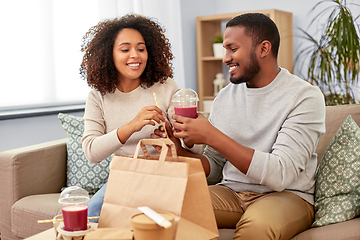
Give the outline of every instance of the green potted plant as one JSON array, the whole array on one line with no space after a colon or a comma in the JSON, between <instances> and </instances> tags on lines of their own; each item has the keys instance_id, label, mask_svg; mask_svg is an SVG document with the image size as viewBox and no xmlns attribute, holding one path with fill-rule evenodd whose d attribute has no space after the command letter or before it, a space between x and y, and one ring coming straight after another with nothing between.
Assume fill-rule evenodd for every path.
<instances>
[{"instance_id":1,"label":"green potted plant","mask_svg":"<svg viewBox=\"0 0 360 240\"><path fill-rule=\"evenodd\" d=\"M214 38L213 43L213 49L214 57L219 58L223 58L225 53L225 50L222 43L223 43L223 36L221 34L217 34Z\"/></svg>"},{"instance_id":2,"label":"green potted plant","mask_svg":"<svg viewBox=\"0 0 360 240\"><path fill-rule=\"evenodd\" d=\"M223 36L221 34L218 34L214 37L214 41L212 42L217 43L222 43L223 41Z\"/></svg>"},{"instance_id":3,"label":"green potted plant","mask_svg":"<svg viewBox=\"0 0 360 240\"><path fill-rule=\"evenodd\" d=\"M300 60L310 58L307 75L309 81L318 85L323 92L325 96L326 105L332 105L356 103L352 84L357 83L359 76L359 59L360 57L359 26L346 3L346 0L322 0L314 6L313 10L325 2L331 2L335 4L318 13L312 21L313 23L326 13L330 11L324 29L320 36L319 40L317 40L304 30L300 29L304 35L303 38L310 41L311 45L301 50L298 54L294 63L302 68L305 61ZM359 4L352 3L351 5L355 7L360 7Z\"/></svg>"}]
</instances>

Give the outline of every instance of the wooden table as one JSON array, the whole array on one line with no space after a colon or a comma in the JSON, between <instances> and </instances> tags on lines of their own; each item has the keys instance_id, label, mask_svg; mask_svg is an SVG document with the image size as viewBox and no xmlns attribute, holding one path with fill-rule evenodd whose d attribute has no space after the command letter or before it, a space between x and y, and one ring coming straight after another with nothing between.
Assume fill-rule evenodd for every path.
<instances>
[{"instance_id":1,"label":"wooden table","mask_svg":"<svg viewBox=\"0 0 360 240\"><path fill-rule=\"evenodd\" d=\"M25 239L27 240L51 240L56 239L55 235L55 231L54 228L51 228L42 232L32 236L28 238Z\"/></svg>"},{"instance_id":2,"label":"wooden table","mask_svg":"<svg viewBox=\"0 0 360 240\"><path fill-rule=\"evenodd\" d=\"M56 240L55 231L55 229L53 228L51 228L49 229L37 234L25 239L26 240ZM98 223L90 223L90 224L92 227L93 228L97 228Z\"/></svg>"}]
</instances>

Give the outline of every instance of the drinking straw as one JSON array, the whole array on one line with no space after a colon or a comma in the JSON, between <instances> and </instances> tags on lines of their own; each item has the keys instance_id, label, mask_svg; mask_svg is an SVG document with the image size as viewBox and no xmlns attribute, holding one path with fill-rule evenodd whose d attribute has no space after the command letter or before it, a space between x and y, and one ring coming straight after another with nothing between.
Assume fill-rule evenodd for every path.
<instances>
[{"instance_id":1,"label":"drinking straw","mask_svg":"<svg viewBox=\"0 0 360 240\"><path fill-rule=\"evenodd\" d=\"M63 219L53 219L49 220L40 220L36 223L49 223L63 221ZM96 217L87 217L87 219L99 219L99 216L94 216Z\"/></svg>"},{"instance_id":2,"label":"drinking straw","mask_svg":"<svg viewBox=\"0 0 360 240\"><path fill-rule=\"evenodd\" d=\"M158 103L157 98L155 93L153 93L154 98L155 100L156 106L160 108ZM166 129L165 122L162 122L162 124L164 128L165 134L166 132L166 137L168 138L167 130Z\"/></svg>"}]
</instances>

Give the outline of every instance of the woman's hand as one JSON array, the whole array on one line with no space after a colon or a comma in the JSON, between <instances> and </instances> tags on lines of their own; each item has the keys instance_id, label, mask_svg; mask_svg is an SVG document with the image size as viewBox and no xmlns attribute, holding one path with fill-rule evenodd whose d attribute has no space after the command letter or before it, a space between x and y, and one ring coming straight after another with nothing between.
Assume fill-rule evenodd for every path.
<instances>
[{"instance_id":1,"label":"woman's hand","mask_svg":"<svg viewBox=\"0 0 360 240\"><path fill-rule=\"evenodd\" d=\"M200 154L196 154L189 151L182 147L179 138L183 138L184 142L187 146L191 146L196 143L204 143L212 141L207 139L214 138L213 134L214 130L217 130L203 115L198 113L198 117L195 119L189 118L173 115L173 119L177 121L172 123L174 129L172 130L169 123L166 120L165 124L168 136L174 143L176 147L177 155L182 156L196 158L200 159L204 169L206 176L208 176L210 172L210 167L208 159L204 155ZM151 138L156 139L161 138L165 138L166 134L162 125L159 128L155 130L153 134L151 134ZM157 151L161 154L161 146L154 146ZM168 151L168 156L171 156L171 151ZM180 129L180 132L175 131Z\"/></svg>"},{"instance_id":2,"label":"woman's hand","mask_svg":"<svg viewBox=\"0 0 360 240\"><path fill-rule=\"evenodd\" d=\"M168 137L175 145L178 156L184 149L182 148L180 140L173 135L173 132L170 126L170 124L167 120L165 121L166 133L163 125L159 126L159 128L154 130L154 133L153 133L149 136L153 139L166 138L168 135ZM157 145L153 147L160 153L161 153L162 147ZM168 151L168 156L171 156L171 151Z\"/></svg>"},{"instance_id":3,"label":"woman's hand","mask_svg":"<svg viewBox=\"0 0 360 240\"><path fill-rule=\"evenodd\" d=\"M157 122L159 124L164 121L165 121L162 110L156 106L147 106L142 108L138 114L128 123L118 128L117 132L118 138L123 145L131 135L135 132L137 132L141 130L144 126L149 125L155 126Z\"/></svg>"},{"instance_id":4,"label":"woman's hand","mask_svg":"<svg viewBox=\"0 0 360 240\"><path fill-rule=\"evenodd\" d=\"M132 129L133 129L133 132L137 132L141 130L144 126L149 125L155 126L156 122L159 124L164 121L165 121L162 110L156 106L145 106L147 107L143 107L133 120L129 122L128 126Z\"/></svg>"}]
</instances>

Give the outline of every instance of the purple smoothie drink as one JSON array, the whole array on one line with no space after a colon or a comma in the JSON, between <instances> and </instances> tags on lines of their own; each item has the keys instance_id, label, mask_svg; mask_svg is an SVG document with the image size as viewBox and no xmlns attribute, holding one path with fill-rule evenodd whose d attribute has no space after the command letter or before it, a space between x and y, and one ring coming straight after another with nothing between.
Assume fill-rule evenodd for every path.
<instances>
[{"instance_id":1,"label":"purple smoothie drink","mask_svg":"<svg viewBox=\"0 0 360 240\"><path fill-rule=\"evenodd\" d=\"M182 88L184 89L180 89L175 92L172 98L172 102L174 106L174 110L176 115L179 115L184 117L193 118L197 118L197 107L199 99L197 93L193 90L189 88Z\"/></svg>"},{"instance_id":2,"label":"purple smoothie drink","mask_svg":"<svg viewBox=\"0 0 360 240\"><path fill-rule=\"evenodd\" d=\"M193 106L175 106L174 109L176 115L178 115L191 118L196 118L197 116L197 106L195 105Z\"/></svg>"}]
</instances>

